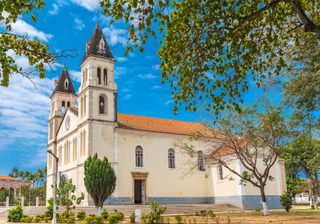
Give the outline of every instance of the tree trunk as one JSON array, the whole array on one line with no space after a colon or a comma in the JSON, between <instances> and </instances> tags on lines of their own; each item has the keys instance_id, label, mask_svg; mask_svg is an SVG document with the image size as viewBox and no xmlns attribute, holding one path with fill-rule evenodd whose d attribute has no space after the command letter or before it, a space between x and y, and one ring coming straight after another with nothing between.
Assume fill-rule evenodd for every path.
<instances>
[{"instance_id":1,"label":"tree trunk","mask_svg":"<svg viewBox=\"0 0 320 224\"><path fill-rule=\"evenodd\" d=\"M265 215L269 215L269 211L267 203L266 195L265 194L265 190L263 186L262 188L260 188L261 197L263 209L263 214Z\"/></svg>"},{"instance_id":2,"label":"tree trunk","mask_svg":"<svg viewBox=\"0 0 320 224\"><path fill-rule=\"evenodd\" d=\"M101 206L98 206L97 215L100 216L101 216Z\"/></svg>"}]
</instances>

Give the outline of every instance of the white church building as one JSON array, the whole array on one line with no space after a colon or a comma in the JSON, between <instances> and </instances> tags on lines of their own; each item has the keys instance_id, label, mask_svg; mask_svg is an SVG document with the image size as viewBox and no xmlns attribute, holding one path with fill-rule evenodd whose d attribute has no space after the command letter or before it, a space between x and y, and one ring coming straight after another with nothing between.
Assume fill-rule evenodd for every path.
<instances>
[{"instance_id":1,"label":"white church building","mask_svg":"<svg viewBox=\"0 0 320 224\"><path fill-rule=\"evenodd\" d=\"M206 165L204 156L206 148L199 142L198 147L198 158L194 158L197 169L187 174L190 158L175 147L176 143L185 139L195 131L200 130L203 126L199 123L180 121L118 113L117 108L117 86L114 79L114 67L116 63L98 23L90 40L86 44L86 52L81 63L82 78L81 85L77 94L66 68L63 69L51 96L51 109L49 117L48 138L48 150L52 150L59 158L58 168L61 173L73 181L77 188L77 194L84 193L85 197L82 205L93 205L93 201L87 193L84 183L84 162L88 156L97 153L100 158L106 156L114 168L117 178L117 185L112 197L104 203L109 204L143 204L157 201L162 204L197 203L229 203L244 209L262 208L259 190L250 184L244 186L239 184L240 178L233 176L226 170L220 167ZM270 173L276 179L268 184L266 190L269 208L280 208L279 198L286 190L284 164L279 160L274 166ZM47 162L47 200L53 196L52 186L54 177L55 159L48 153ZM234 161L234 167L239 171L245 169L239 161Z\"/></svg>"}]
</instances>

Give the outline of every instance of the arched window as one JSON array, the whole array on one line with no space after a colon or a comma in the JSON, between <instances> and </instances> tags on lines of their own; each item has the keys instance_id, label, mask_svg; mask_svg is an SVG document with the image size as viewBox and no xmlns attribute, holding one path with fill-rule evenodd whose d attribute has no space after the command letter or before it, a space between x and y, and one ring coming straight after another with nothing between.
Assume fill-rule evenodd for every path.
<instances>
[{"instance_id":1,"label":"arched window","mask_svg":"<svg viewBox=\"0 0 320 224\"><path fill-rule=\"evenodd\" d=\"M67 102L67 107L70 107L70 102Z\"/></svg>"},{"instance_id":2,"label":"arched window","mask_svg":"<svg viewBox=\"0 0 320 224\"><path fill-rule=\"evenodd\" d=\"M104 54L105 52L105 43L103 39L102 38L99 42L99 52L100 54Z\"/></svg>"},{"instance_id":3,"label":"arched window","mask_svg":"<svg viewBox=\"0 0 320 224\"><path fill-rule=\"evenodd\" d=\"M198 151L198 170L201 171L205 171L204 162L204 155L202 151Z\"/></svg>"},{"instance_id":4,"label":"arched window","mask_svg":"<svg viewBox=\"0 0 320 224\"><path fill-rule=\"evenodd\" d=\"M99 113L102 114L106 114L107 112L107 102L106 98L107 100L106 96L102 95L100 96L99 97Z\"/></svg>"},{"instance_id":5,"label":"arched window","mask_svg":"<svg viewBox=\"0 0 320 224\"><path fill-rule=\"evenodd\" d=\"M100 86L101 82L101 69L99 68L97 68L97 73L98 83Z\"/></svg>"},{"instance_id":6,"label":"arched window","mask_svg":"<svg viewBox=\"0 0 320 224\"><path fill-rule=\"evenodd\" d=\"M105 69L103 70L104 80L104 85L107 86L108 80L107 73L107 69Z\"/></svg>"},{"instance_id":7,"label":"arched window","mask_svg":"<svg viewBox=\"0 0 320 224\"><path fill-rule=\"evenodd\" d=\"M66 78L65 83L65 89L68 90L69 84L68 80Z\"/></svg>"},{"instance_id":8,"label":"arched window","mask_svg":"<svg viewBox=\"0 0 320 224\"><path fill-rule=\"evenodd\" d=\"M65 101L62 101L62 105L61 112L63 115L65 112L65 108L66 106Z\"/></svg>"},{"instance_id":9,"label":"arched window","mask_svg":"<svg viewBox=\"0 0 320 224\"><path fill-rule=\"evenodd\" d=\"M141 146L137 146L135 150L135 157L136 167L143 167L143 148Z\"/></svg>"},{"instance_id":10,"label":"arched window","mask_svg":"<svg viewBox=\"0 0 320 224\"><path fill-rule=\"evenodd\" d=\"M173 150L172 148L168 150L168 167L171 168L175 168L175 153L174 148Z\"/></svg>"}]
</instances>

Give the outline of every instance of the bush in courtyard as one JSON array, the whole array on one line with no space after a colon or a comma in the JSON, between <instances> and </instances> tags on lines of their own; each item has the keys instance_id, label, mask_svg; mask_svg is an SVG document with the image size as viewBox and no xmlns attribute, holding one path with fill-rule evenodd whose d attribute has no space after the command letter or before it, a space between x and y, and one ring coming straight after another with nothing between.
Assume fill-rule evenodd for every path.
<instances>
[{"instance_id":1,"label":"bush in courtyard","mask_svg":"<svg viewBox=\"0 0 320 224\"><path fill-rule=\"evenodd\" d=\"M182 216L181 215L177 215L176 214L175 219L177 223L178 224L182 224Z\"/></svg>"},{"instance_id":2,"label":"bush in courtyard","mask_svg":"<svg viewBox=\"0 0 320 224\"><path fill-rule=\"evenodd\" d=\"M39 223L43 221L43 216L39 215L37 215L37 216L33 218L33 222L38 223Z\"/></svg>"},{"instance_id":3,"label":"bush in courtyard","mask_svg":"<svg viewBox=\"0 0 320 224\"><path fill-rule=\"evenodd\" d=\"M130 216L130 223L135 223L135 216L136 218L135 213L132 213Z\"/></svg>"},{"instance_id":4,"label":"bush in courtyard","mask_svg":"<svg viewBox=\"0 0 320 224\"><path fill-rule=\"evenodd\" d=\"M105 223L103 221L103 217L95 215L91 215L87 216L84 220L87 224L101 224Z\"/></svg>"},{"instance_id":5,"label":"bush in courtyard","mask_svg":"<svg viewBox=\"0 0 320 224\"><path fill-rule=\"evenodd\" d=\"M33 217L27 216L23 216L20 220L19 222L26 223L32 223L34 221Z\"/></svg>"},{"instance_id":6,"label":"bush in courtyard","mask_svg":"<svg viewBox=\"0 0 320 224\"><path fill-rule=\"evenodd\" d=\"M103 217L106 221L108 217L108 213L106 208L103 208L101 214L102 218Z\"/></svg>"},{"instance_id":7,"label":"bush in courtyard","mask_svg":"<svg viewBox=\"0 0 320 224\"><path fill-rule=\"evenodd\" d=\"M166 207L160 207L158 202L152 202L150 206L151 210L149 214L143 214L142 218L142 222L145 224L156 224L163 223L163 219L161 215L165 213L166 209Z\"/></svg>"},{"instance_id":8,"label":"bush in courtyard","mask_svg":"<svg viewBox=\"0 0 320 224\"><path fill-rule=\"evenodd\" d=\"M84 220L86 216L86 215L85 211L82 210L78 212L77 215L78 220Z\"/></svg>"},{"instance_id":9,"label":"bush in courtyard","mask_svg":"<svg viewBox=\"0 0 320 224\"><path fill-rule=\"evenodd\" d=\"M280 198L280 202L282 206L286 211L287 212L289 212L292 207L292 200L290 194L286 192L286 193L283 194Z\"/></svg>"},{"instance_id":10,"label":"bush in courtyard","mask_svg":"<svg viewBox=\"0 0 320 224\"><path fill-rule=\"evenodd\" d=\"M119 222L124 220L124 214L122 213L111 213L113 214L109 214L107 220L109 223L110 224L115 224L119 223Z\"/></svg>"},{"instance_id":11,"label":"bush in courtyard","mask_svg":"<svg viewBox=\"0 0 320 224\"><path fill-rule=\"evenodd\" d=\"M48 201L48 206L46 208L46 212L45 210L44 216L50 219L54 218L53 217L53 198L50 198Z\"/></svg>"},{"instance_id":12,"label":"bush in courtyard","mask_svg":"<svg viewBox=\"0 0 320 224\"><path fill-rule=\"evenodd\" d=\"M8 222L18 222L22 219L23 215L23 211L20 205L17 205L16 208L11 209L8 211L8 215L7 218Z\"/></svg>"},{"instance_id":13,"label":"bush in courtyard","mask_svg":"<svg viewBox=\"0 0 320 224\"><path fill-rule=\"evenodd\" d=\"M75 215L74 213L69 211L66 211L64 212L57 217L58 223L75 223Z\"/></svg>"}]
</instances>

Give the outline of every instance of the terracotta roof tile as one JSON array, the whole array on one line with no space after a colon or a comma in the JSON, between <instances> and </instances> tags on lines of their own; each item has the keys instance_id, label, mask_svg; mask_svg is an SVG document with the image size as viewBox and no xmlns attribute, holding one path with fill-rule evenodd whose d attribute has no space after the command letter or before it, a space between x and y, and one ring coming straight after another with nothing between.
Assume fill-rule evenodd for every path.
<instances>
[{"instance_id":1,"label":"terracotta roof tile","mask_svg":"<svg viewBox=\"0 0 320 224\"><path fill-rule=\"evenodd\" d=\"M214 133L205 126L199 123L182 121L158 118L143 116L124 114L118 113L118 119L119 127L124 128L137 130L157 132L175 134L185 135L189 135L198 132L202 132L200 133L209 137L219 137L219 133Z\"/></svg>"},{"instance_id":2,"label":"terracotta roof tile","mask_svg":"<svg viewBox=\"0 0 320 224\"><path fill-rule=\"evenodd\" d=\"M4 176L0 175L0 180L17 180L17 178L12 177L8 176Z\"/></svg>"}]
</instances>

